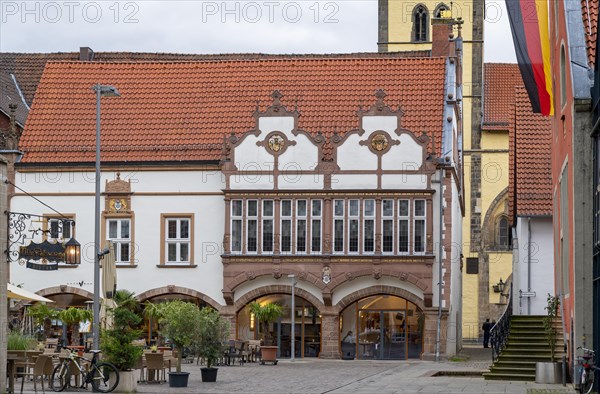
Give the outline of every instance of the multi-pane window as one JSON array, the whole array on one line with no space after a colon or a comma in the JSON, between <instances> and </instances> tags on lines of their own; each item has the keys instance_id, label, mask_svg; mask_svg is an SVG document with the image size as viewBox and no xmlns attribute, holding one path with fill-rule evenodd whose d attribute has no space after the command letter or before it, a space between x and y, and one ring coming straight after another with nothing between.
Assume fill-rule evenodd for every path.
<instances>
[{"instance_id":1,"label":"multi-pane window","mask_svg":"<svg viewBox=\"0 0 600 394\"><path fill-rule=\"evenodd\" d=\"M425 200L414 200L414 210L413 214L414 218L414 253L421 253L425 252L425 227L426 223L425 216Z\"/></svg>"},{"instance_id":2,"label":"multi-pane window","mask_svg":"<svg viewBox=\"0 0 600 394\"><path fill-rule=\"evenodd\" d=\"M170 218L166 220L166 261L170 263L190 263L190 218Z\"/></svg>"},{"instance_id":3,"label":"multi-pane window","mask_svg":"<svg viewBox=\"0 0 600 394\"><path fill-rule=\"evenodd\" d=\"M111 241L115 249L115 257L116 263L129 263L131 258L131 234L130 230L131 226L131 221L129 218L123 219L107 219L108 236L107 238Z\"/></svg>"},{"instance_id":4,"label":"multi-pane window","mask_svg":"<svg viewBox=\"0 0 600 394\"><path fill-rule=\"evenodd\" d=\"M348 251L351 253L355 253L359 252L359 229L360 225L359 204L359 200L349 200L348 209Z\"/></svg>"},{"instance_id":5,"label":"multi-pane window","mask_svg":"<svg viewBox=\"0 0 600 394\"><path fill-rule=\"evenodd\" d=\"M366 253L374 252L375 248L375 200L370 199L364 200L363 219L363 251Z\"/></svg>"},{"instance_id":6,"label":"multi-pane window","mask_svg":"<svg viewBox=\"0 0 600 394\"><path fill-rule=\"evenodd\" d=\"M247 219L246 224L247 228L246 233L246 242L247 252L252 253L257 252L258 226L258 200L247 200L247 210L246 215Z\"/></svg>"},{"instance_id":7,"label":"multi-pane window","mask_svg":"<svg viewBox=\"0 0 600 394\"><path fill-rule=\"evenodd\" d=\"M409 253L409 230L410 232L409 223L410 219L409 208L409 200L398 200L398 240L399 238L398 247L398 253Z\"/></svg>"},{"instance_id":8,"label":"multi-pane window","mask_svg":"<svg viewBox=\"0 0 600 394\"><path fill-rule=\"evenodd\" d=\"M242 213L243 209L242 200L232 200L231 203L231 252L242 252Z\"/></svg>"},{"instance_id":9,"label":"multi-pane window","mask_svg":"<svg viewBox=\"0 0 600 394\"><path fill-rule=\"evenodd\" d=\"M274 200L263 200L262 211L262 251L267 253L273 252L274 228Z\"/></svg>"},{"instance_id":10,"label":"multi-pane window","mask_svg":"<svg viewBox=\"0 0 600 394\"><path fill-rule=\"evenodd\" d=\"M322 222L321 218L322 214L322 200L311 200L311 252L316 253L321 252L321 226Z\"/></svg>"},{"instance_id":11,"label":"multi-pane window","mask_svg":"<svg viewBox=\"0 0 600 394\"><path fill-rule=\"evenodd\" d=\"M394 200L383 200L382 203L382 252L387 253L393 252L394 244Z\"/></svg>"},{"instance_id":12,"label":"multi-pane window","mask_svg":"<svg viewBox=\"0 0 600 394\"><path fill-rule=\"evenodd\" d=\"M358 199L334 199L326 212L323 200L317 199L284 199L277 203L271 199L247 199L231 200L230 245L232 253L280 253L284 254L299 253L311 253L318 254L324 251L337 254L354 254L361 253L370 254L380 251L385 254L422 254L426 252L427 244L427 220L426 199L397 199L388 197L382 199L380 205L374 198ZM182 251L171 250L168 261L185 261L186 251L184 246ZM323 239L323 233L325 228L329 229L328 239ZM182 242L179 237L175 242ZM279 229L275 235L275 227Z\"/></svg>"},{"instance_id":13,"label":"multi-pane window","mask_svg":"<svg viewBox=\"0 0 600 394\"><path fill-rule=\"evenodd\" d=\"M296 252L303 253L307 251L307 200L297 200L296 223Z\"/></svg>"},{"instance_id":14,"label":"multi-pane window","mask_svg":"<svg viewBox=\"0 0 600 394\"><path fill-rule=\"evenodd\" d=\"M334 240L334 252L344 252L344 206L345 200L334 200L333 214L334 214L333 226Z\"/></svg>"},{"instance_id":15,"label":"multi-pane window","mask_svg":"<svg viewBox=\"0 0 600 394\"><path fill-rule=\"evenodd\" d=\"M288 253L292 251L292 200L281 200L281 238L280 242L281 248L281 252Z\"/></svg>"},{"instance_id":16,"label":"multi-pane window","mask_svg":"<svg viewBox=\"0 0 600 394\"><path fill-rule=\"evenodd\" d=\"M56 240L62 241L70 239L72 236L72 222L67 220L57 219L48 219L49 238Z\"/></svg>"}]
</instances>

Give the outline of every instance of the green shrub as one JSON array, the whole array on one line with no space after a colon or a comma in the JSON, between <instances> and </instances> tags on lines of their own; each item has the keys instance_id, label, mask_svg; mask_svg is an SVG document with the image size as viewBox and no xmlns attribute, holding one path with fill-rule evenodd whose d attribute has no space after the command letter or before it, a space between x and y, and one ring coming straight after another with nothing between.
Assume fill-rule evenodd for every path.
<instances>
[{"instance_id":1,"label":"green shrub","mask_svg":"<svg viewBox=\"0 0 600 394\"><path fill-rule=\"evenodd\" d=\"M7 350L29 350L35 348L37 341L33 337L26 335L21 332L17 330L12 330L8 333L7 344Z\"/></svg>"},{"instance_id":2,"label":"green shrub","mask_svg":"<svg viewBox=\"0 0 600 394\"><path fill-rule=\"evenodd\" d=\"M142 318L126 307L118 307L110 311L113 315L114 322L113 328L102 332L101 348L108 360L117 367L121 371L131 370L134 366L137 360L142 356L143 348L133 345L132 341L138 339L142 334L141 330L137 330Z\"/></svg>"}]
</instances>

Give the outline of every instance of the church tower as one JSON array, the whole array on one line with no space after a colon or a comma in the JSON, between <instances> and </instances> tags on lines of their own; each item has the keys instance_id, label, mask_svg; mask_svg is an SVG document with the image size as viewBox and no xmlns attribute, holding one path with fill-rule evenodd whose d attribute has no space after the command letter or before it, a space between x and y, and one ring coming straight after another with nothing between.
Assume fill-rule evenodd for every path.
<instances>
[{"instance_id":1,"label":"church tower","mask_svg":"<svg viewBox=\"0 0 600 394\"><path fill-rule=\"evenodd\" d=\"M463 79L463 138L464 198L463 241L461 261L478 259L481 266L482 248L482 210L482 177L482 162L486 162L482 155L482 134L481 130L483 106L483 56L484 0L462 1L432 1L378 0L378 52L413 51L430 51L432 47L432 19L449 18L462 21L460 33L463 39L463 57L462 61ZM478 338L482 320L487 316L489 307L487 278L481 277L481 273L486 271L483 266L478 275L466 275L463 268L463 305L461 331L456 331L458 338ZM453 34L458 35L456 23Z\"/></svg>"}]
</instances>

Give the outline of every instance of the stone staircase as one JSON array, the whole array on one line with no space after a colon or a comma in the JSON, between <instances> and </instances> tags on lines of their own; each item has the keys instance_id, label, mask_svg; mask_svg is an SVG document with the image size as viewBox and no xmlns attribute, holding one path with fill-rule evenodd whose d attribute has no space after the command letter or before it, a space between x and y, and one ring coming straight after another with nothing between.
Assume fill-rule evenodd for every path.
<instances>
[{"instance_id":1,"label":"stone staircase","mask_svg":"<svg viewBox=\"0 0 600 394\"><path fill-rule=\"evenodd\" d=\"M490 372L482 374L486 380L510 380L535 381L536 366L536 362L547 362L551 360L551 352L546 339L543 321L545 316L512 316L510 323L510 331L506 347L502 351L499 357L496 361L490 368ZM556 319L554 325L558 332L556 339L554 359L557 361L561 359L563 353L562 330L560 319Z\"/></svg>"}]
</instances>

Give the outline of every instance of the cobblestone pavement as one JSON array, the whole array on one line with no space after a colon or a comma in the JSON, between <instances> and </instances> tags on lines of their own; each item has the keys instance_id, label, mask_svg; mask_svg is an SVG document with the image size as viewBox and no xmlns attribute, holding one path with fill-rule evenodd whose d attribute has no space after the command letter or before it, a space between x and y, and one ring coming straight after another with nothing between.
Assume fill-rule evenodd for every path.
<instances>
[{"instance_id":1,"label":"cobblestone pavement","mask_svg":"<svg viewBox=\"0 0 600 394\"><path fill-rule=\"evenodd\" d=\"M200 367L195 364L183 364L182 369L190 373L188 388L169 388L168 384L138 384L138 393L205 393L212 394L241 393L273 394L277 393L304 394L322 393L341 394L351 393L366 394L409 393L519 393L527 394L542 393L574 393L571 384L564 388L560 385L541 385L530 382L486 381L477 373L487 369L491 361L489 349L465 348L458 356L447 361L438 362L414 360L406 361L356 361L306 359L293 362L282 360L276 366L251 363L240 366L225 366L219 367L217 383L201 383ZM26 382L26 388L33 392L33 385ZM440 372L443 376L432 376Z\"/></svg>"}]
</instances>

